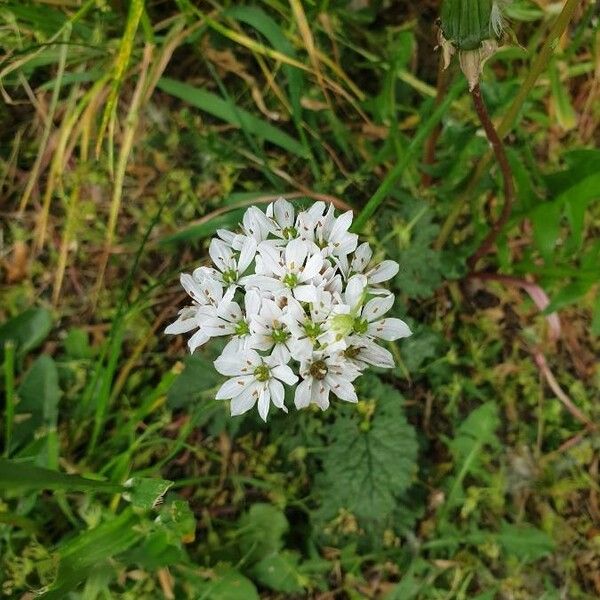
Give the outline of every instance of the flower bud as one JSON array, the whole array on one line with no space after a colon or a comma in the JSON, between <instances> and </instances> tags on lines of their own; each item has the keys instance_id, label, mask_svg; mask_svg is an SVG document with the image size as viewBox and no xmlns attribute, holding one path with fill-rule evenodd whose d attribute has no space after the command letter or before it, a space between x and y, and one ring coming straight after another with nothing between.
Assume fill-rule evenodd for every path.
<instances>
[{"instance_id":1,"label":"flower bud","mask_svg":"<svg viewBox=\"0 0 600 600\"><path fill-rule=\"evenodd\" d=\"M443 54L444 68L449 66L452 56L458 51L460 65L463 72L468 81L470 91L478 84L485 61L498 50L498 41L503 34L504 21L502 5L506 0L444 0L438 37Z\"/></svg>"}]
</instances>

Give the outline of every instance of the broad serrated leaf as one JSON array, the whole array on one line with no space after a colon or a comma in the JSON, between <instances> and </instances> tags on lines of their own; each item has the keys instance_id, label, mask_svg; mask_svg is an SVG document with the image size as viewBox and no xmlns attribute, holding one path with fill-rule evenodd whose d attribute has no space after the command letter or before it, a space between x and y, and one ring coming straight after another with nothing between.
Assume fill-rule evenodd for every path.
<instances>
[{"instance_id":1,"label":"broad serrated leaf","mask_svg":"<svg viewBox=\"0 0 600 600\"><path fill-rule=\"evenodd\" d=\"M403 398L394 388L384 385L374 376L365 376L359 386L359 400L376 403L374 413L369 421L364 421L356 411L349 416L340 416L332 426L329 443L323 452L323 472L318 479L316 489L322 503L320 512L322 518L332 519L343 509L348 510L360 520L382 522L389 518L393 512L400 496L409 486L415 473L417 445L414 429L407 422L402 408Z\"/></svg>"},{"instance_id":2,"label":"broad serrated leaf","mask_svg":"<svg viewBox=\"0 0 600 600\"><path fill-rule=\"evenodd\" d=\"M194 515L187 502L182 499L175 498L171 500L167 499L167 502L161 507L160 512L155 521L166 528L171 535L176 539L185 543L191 543L195 538L196 521Z\"/></svg>"},{"instance_id":3,"label":"broad serrated leaf","mask_svg":"<svg viewBox=\"0 0 600 600\"><path fill-rule=\"evenodd\" d=\"M173 482L166 480L149 478L133 477L124 484L127 491L123 493L123 498L130 502L134 506L145 510L149 510L156 507L162 503L165 494L173 484Z\"/></svg>"}]
</instances>

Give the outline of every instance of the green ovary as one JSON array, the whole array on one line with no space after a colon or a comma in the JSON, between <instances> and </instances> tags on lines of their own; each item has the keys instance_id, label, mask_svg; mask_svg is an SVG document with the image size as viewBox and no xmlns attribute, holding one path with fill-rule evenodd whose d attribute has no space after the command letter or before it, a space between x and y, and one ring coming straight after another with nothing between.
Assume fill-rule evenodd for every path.
<instances>
[{"instance_id":1,"label":"green ovary","mask_svg":"<svg viewBox=\"0 0 600 600\"><path fill-rule=\"evenodd\" d=\"M270 370L268 366L262 364L255 369L254 374L257 381L262 382L267 382L270 378Z\"/></svg>"}]
</instances>

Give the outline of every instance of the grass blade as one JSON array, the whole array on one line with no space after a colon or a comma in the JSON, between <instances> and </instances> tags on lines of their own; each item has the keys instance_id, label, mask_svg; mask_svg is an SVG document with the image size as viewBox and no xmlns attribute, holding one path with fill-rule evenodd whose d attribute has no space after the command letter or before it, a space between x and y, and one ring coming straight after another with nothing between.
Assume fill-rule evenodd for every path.
<instances>
[{"instance_id":1,"label":"grass blade","mask_svg":"<svg viewBox=\"0 0 600 600\"><path fill-rule=\"evenodd\" d=\"M169 78L161 78L158 84L158 88L224 121L241 128L253 135L266 140L293 154L302 158L308 158L306 150L300 142L276 127L256 117L244 109L237 107L233 108L227 101L212 93Z\"/></svg>"}]
</instances>

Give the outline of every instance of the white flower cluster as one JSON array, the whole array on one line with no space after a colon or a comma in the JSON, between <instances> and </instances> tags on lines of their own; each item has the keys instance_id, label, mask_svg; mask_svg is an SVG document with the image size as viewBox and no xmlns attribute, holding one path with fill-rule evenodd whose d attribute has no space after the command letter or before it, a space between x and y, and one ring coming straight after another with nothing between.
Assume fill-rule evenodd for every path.
<instances>
[{"instance_id":1,"label":"white flower cluster","mask_svg":"<svg viewBox=\"0 0 600 600\"><path fill-rule=\"evenodd\" d=\"M239 234L220 229L210 244L209 253L214 266L201 266L191 274L181 274L181 284L193 300L193 304L181 310L178 319L166 328L166 333L177 334L194 331L188 343L190 353L213 337L229 335L230 339L214 365L217 371L229 378L217 392L216 399L231 399L231 415L243 414L257 404L260 415L265 421L271 404L287 412L284 402L284 384L295 387L294 403L298 410L314 403L324 410L328 408L330 392L344 401L357 402L353 382L368 365L390 368L395 364L389 351L377 344L377 340L392 341L412 334L407 324L396 318L381 318L393 307L394 295L377 285L392 278L398 271L398 264L390 260L371 265L372 253L368 243L358 244L358 235L348 232L353 219L351 210L336 218L333 206L318 202L296 216L293 204L281 198L268 206L266 214L255 206L246 210Z\"/></svg>"}]
</instances>

